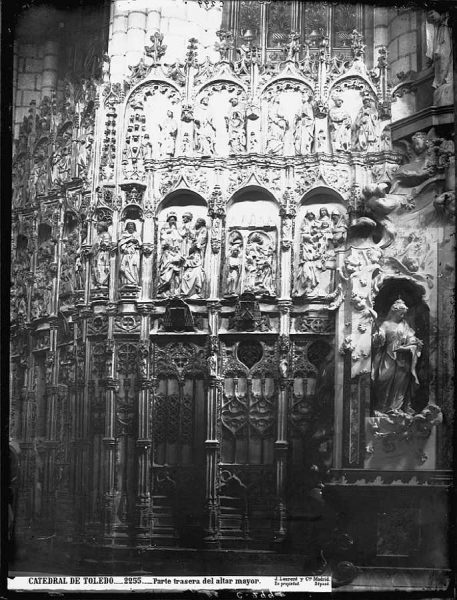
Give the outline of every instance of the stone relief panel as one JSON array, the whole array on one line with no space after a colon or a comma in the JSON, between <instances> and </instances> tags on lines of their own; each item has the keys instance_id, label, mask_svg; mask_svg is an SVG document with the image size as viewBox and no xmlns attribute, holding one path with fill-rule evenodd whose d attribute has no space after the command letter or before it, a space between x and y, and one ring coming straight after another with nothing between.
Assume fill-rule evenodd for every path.
<instances>
[{"instance_id":1,"label":"stone relief panel","mask_svg":"<svg viewBox=\"0 0 457 600\"><path fill-rule=\"evenodd\" d=\"M204 298L207 294L207 274L209 257L208 232L209 220L207 214L207 209L203 202L197 203L194 199L182 198L174 203L168 203L160 212L158 227L159 253L157 259L157 270L158 274L157 289L157 297L164 297L183 296L189 298Z\"/></svg>"},{"instance_id":2,"label":"stone relief panel","mask_svg":"<svg viewBox=\"0 0 457 600\"><path fill-rule=\"evenodd\" d=\"M311 87L299 80L278 80L266 88L262 95L262 117L263 151L266 155L283 156L306 155L315 150L315 124L314 109L312 101L313 96Z\"/></svg>"},{"instance_id":3,"label":"stone relief panel","mask_svg":"<svg viewBox=\"0 0 457 600\"><path fill-rule=\"evenodd\" d=\"M343 206L337 203L324 203L302 205L298 210L295 247L295 263L293 289L293 295L298 297L313 298L322 298L334 291L335 285L336 251L343 248L346 240L347 222L346 212Z\"/></svg>"},{"instance_id":4,"label":"stone relief panel","mask_svg":"<svg viewBox=\"0 0 457 600\"><path fill-rule=\"evenodd\" d=\"M233 203L228 209L227 222L226 256L224 282L224 295L232 296L247 292L257 295L275 296L277 279L277 252L279 217L279 212L273 201L263 199L257 193L251 196L245 195L239 200Z\"/></svg>"},{"instance_id":5,"label":"stone relief panel","mask_svg":"<svg viewBox=\"0 0 457 600\"><path fill-rule=\"evenodd\" d=\"M378 99L370 85L363 79L356 77L349 77L341 81L330 90L330 105L328 113L328 126L331 149L333 153L348 152L376 152L380 151L379 143L381 131L381 122L378 107Z\"/></svg>"},{"instance_id":6,"label":"stone relief panel","mask_svg":"<svg viewBox=\"0 0 457 600\"><path fill-rule=\"evenodd\" d=\"M204 157L216 155L221 156L237 155L245 153L247 149L246 111L246 95L244 90L238 83L226 81L228 82L216 82L206 86L198 92L195 102L195 111L193 117L193 138L192 142L194 155ZM188 126L189 139L191 131ZM190 141L186 139L186 147Z\"/></svg>"},{"instance_id":7,"label":"stone relief panel","mask_svg":"<svg viewBox=\"0 0 457 600\"><path fill-rule=\"evenodd\" d=\"M129 99L125 116L125 130L122 154L122 174L124 179L144 181L145 177L145 161L156 160L165 160L176 156L181 143L178 139L181 100L179 92L172 86L163 82L148 82L133 92Z\"/></svg>"}]
</instances>

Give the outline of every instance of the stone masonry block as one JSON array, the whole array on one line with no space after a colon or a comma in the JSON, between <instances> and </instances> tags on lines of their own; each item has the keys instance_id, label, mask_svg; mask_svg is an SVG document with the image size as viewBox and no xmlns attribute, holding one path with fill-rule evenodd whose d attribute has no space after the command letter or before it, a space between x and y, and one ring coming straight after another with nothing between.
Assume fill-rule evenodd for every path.
<instances>
[{"instance_id":1,"label":"stone masonry block","mask_svg":"<svg viewBox=\"0 0 457 600\"><path fill-rule=\"evenodd\" d=\"M119 15L114 17L113 23L112 30L113 35L120 32L125 33L125 32L127 28L128 19L126 15Z\"/></svg>"},{"instance_id":2,"label":"stone masonry block","mask_svg":"<svg viewBox=\"0 0 457 600\"><path fill-rule=\"evenodd\" d=\"M128 29L135 28L141 29L145 29L147 17L146 10L142 11L130 12L128 16Z\"/></svg>"},{"instance_id":3,"label":"stone masonry block","mask_svg":"<svg viewBox=\"0 0 457 600\"><path fill-rule=\"evenodd\" d=\"M390 35L391 39L397 37L413 30L414 29L413 24L412 12L408 12L397 17L392 21L390 29Z\"/></svg>"},{"instance_id":4,"label":"stone masonry block","mask_svg":"<svg viewBox=\"0 0 457 600\"><path fill-rule=\"evenodd\" d=\"M398 44L399 42L399 56L403 56L415 53L416 52L417 44L416 32L410 32L412 33L407 33L399 37Z\"/></svg>"},{"instance_id":5,"label":"stone masonry block","mask_svg":"<svg viewBox=\"0 0 457 600\"><path fill-rule=\"evenodd\" d=\"M43 67L42 61L38 58L26 58L25 61L24 69L26 73L36 73L40 72Z\"/></svg>"},{"instance_id":6,"label":"stone masonry block","mask_svg":"<svg viewBox=\"0 0 457 600\"><path fill-rule=\"evenodd\" d=\"M396 78L396 74L402 72L406 73L411 70L411 61L410 56L405 56L395 61L390 64L391 70L391 77L394 84L398 83L398 79Z\"/></svg>"},{"instance_id":7,"label":"stone masonry block","mask_svg":"<svg viewBox=\"0 0 457 600\"><path fill-rule=\"evenodd\" d=\"M27 91L23 91L22 98L22 106L27 107L29 107L31 101L34 100L38 103L40 102L41 98L41 92L40 92L36 90L25 90Z\"/></svg>"},{"instance_id":8,"label":"stone masonry block","mask_svg":"<svg viewBox=\"0 0 457 600\"><path fill-rule=\"evenodd\" d=\"M19 89L26 90L34 90L35 88L35 74L33 73L19 73L18 75L18 79L17 84Z\"/></svg>"}]
</instances>

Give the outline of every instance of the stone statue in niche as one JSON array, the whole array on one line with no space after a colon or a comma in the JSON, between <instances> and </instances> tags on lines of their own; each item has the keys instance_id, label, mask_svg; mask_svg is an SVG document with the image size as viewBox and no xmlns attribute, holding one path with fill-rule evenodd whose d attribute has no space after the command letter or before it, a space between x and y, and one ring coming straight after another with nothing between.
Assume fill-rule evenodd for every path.
<instances>
[{"instance_id":1,"label":"stone statue in niche","mask_svg":"<svg viewBox=\"0 0 457 600\"><path fill-rule=\"evenodd\" d=\"M398 299L392 304L385 319L374 332L372 340L373 348L372 375L375 410L382 413L400 410L409 411L411 401L419 385L419 381L416 372L416 367L424 343L416 337L414 331L406 321L408 307L402 299Z\"/></svg>"},{"instance_id":2,"label":"stone statue in niche","mask_svg":"<svg viewBox=\"0 0 457 600\"><path fill-rule=\"evenodd\" d=\"M300 113L296 115L295 119L294 140L295 153L298 155L305 155L310 153L314 140L314 115L313 108L311 103L312 97L308 96L303 102Z\"/></svg>"},{"instance_id":3,"label":"stone statue in niche","mask_svg":"<svg viewBox=\"0 0 457 600\"><path fill-rule=\"evenodd\" d=\"M266 154L281 155L284 153L285 145L285 137L289 128L289 124L285 116L280 111L280 104L277 98L272 101L272 110L268 112L268 137L266 147Z\"/></svg>"},{"instance_id":4,"label":"stone statue in niche","mask_svg":"<svg viewBox=\"0 0 457 600\"><path fill-rule=\"evenodd\" d=\"M196 149L199 154L203 156L210 156L214 154L215 150L216 129L209 111L209 100L207 96L204 96L201 100L197 113L194 120L196 127Z\"/></svg>"},{"instance_id":5,"label":"stone statue in niche","mask_svg":"<svg viewBox=\"0 0 457 600\"><path fill-rule=\"evenodd\" d=\"M175 211L170 211L167 215L166 219L167 223L162 227L160 232L161 254L158 267L159 273L159 281L158 292L160 295L173 296L179 293L181 282L181 274L184 258L181 252L182 237L178 231L177 224L177 217Z\"/></svg>"},{"instance_id":6,"label":"stone statue in niche","mask_svg":"<svg viewBox=\"0 0 457 600\"><path fill-rule=\"evenodd\" d=\"M329 121L329 127L331 143L333 152L349 151L351 147L351 132L352 124L350 115L343 107L343 99L339 94L334 94L332 98L334 105L329 111L328 115Z\"/></svg>"},{"instance_id":7,"label":"stone statue in niche","mask_svg":"<svg viewBox=\"0 0 457 600\"><path fill-rule=\"evenodd\" d=\"M139 280L140 254L141 241L136 231L136 225L132 220L126 224L125 232L122 234L118 244L120 255L120 267L119 272L121 285L134 286L139 286Z\"/></svg>"},{"instance_id":8,"label":"stone statue in niche","mask_svg":"<svg viewBox=\"0 0 457 600\"><path fill-rule=\"evenodd\" d=\"M185 258L183 269L181 288L181 292L185 297L196 298L202 297L206 278L204 267L204 260L208 237L206 222L203 218L198 218L195 224L195 228L193 232L193 242Z\"/></svg>"},{"instance_id":9,"label":"stone statue in niche","mask_svg":"<svg viewBox=\"0 0 457 600\"><path fill-rule=\"evenodd\" d=\"M159 124L159 128L161 132L162 138L162 156L166 158L170 158L175 155L176 141L178 130L178 126L177 122L174 118L174 112L168 109L166 118L162 124Z\"/></svg>"},{"instance_id":10,"label":"stone statue in niche","mask_svg":"<svg viewBox=\"0 0 457 600\"><path fill-rule=\"evenodd\" d=\"M107 286L109 282L110 268L110 258L111 236L108 231L108 226L106 222L100 221L96 225L97 236L92 248L92 254L93 258L92 267L92 275L93 281L96 286Z\"/></svg>"},{"instance_id":11,"label":"stone statue in niche","mask_svg":"<svg viewBox=\"0 0 457 600\"><path fill-rule=\"evenodd\" d=\"M256 293L262 293L270 295L274 295L273 267L273 259L274 251L273 246L268 237L258 232L254 232L249 237L247 241L245 255L245 273L244 290Z\"/></svg>"},{"instance_id":12,"label":"stone statue in niche","mask_svg":"<svg viewBox=\"0 0 457 600\"><path fill-rule=\"evenodd\" d=\"M227 263L226 293L229 295L235 295L239 294L241 277L242 261L241 250L242 252L242 239L240 235L235 233L232 233L229 239L229 243Z\"/></svg>"},{"instance_id":13,"label":"stone statue in niche","mask_svg":"<svg viewBox=\"0 0 457 600\"><path fill-rule=\"evenodd\" d=\"M148 160L152 159L153 155L153 151L151 142L149 134L145 133L143 136L141 146L141 152L143 159L144 160Z\"/></svg>"},{"instance_id":14,"label":"stone statue in niche","mask_svg":"<svg viewBox=\"0 0 457 600\"><path fill-rule=\"evenodd\" d=\"M434 80L432 85L435 89L434 96L434 105L441 106L454 103L453 94L453 61L452 32L448 22L448 15L444 14L442 15L433 9L427 12L427 46L426 55L432 62L434 66Z\"/></svg>"},{"instance_id":15,"label":"stone statue in niche","mask_svg":"<svg viewBox=\"0 0 457 600\"><path fill-rule=\"evenodd\" d=\"M246 146L246 138L244 114L239 105L239 100L233 96L230 100L231 107L228 118L226 116L226 124L229 141L229 151L230 155L237 155L245 152Z\"/></svg>"},{"instance_id":16,"label":"stone statue in niche","mask_svg":"<svg viewBox=\"0 0 457 600\"><path fill-rule=\"evenodd\" d=\"M363 98L363 105L360 109L355 119L352 134L352 146L354 150L362 152L375 152L378 148L378 114L373 101L370 96L366 95Z\"/></svg>"},{"instance_id":17,"label":"stone statue in niche","mask_svg":"<svg viewBox=\"0 0 457 600\"><path fill-rule=\"evenodd\" d=\"M319 238L317 234L315 214L311 211L307 211L300 233L300 248L298 272L295 283L294 294L308 296L312 295L319 282L317 271L318 250L317 245Z\"/></svg>"}]
</instances>

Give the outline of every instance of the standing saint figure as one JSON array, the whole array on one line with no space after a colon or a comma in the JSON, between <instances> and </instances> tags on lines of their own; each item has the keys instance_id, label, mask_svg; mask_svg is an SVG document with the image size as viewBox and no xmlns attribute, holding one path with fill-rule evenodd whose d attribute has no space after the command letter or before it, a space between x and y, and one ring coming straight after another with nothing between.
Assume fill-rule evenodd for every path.
<instances>
[{"instance_id":1,"label":"standing saint figure","mask_svg":"<svg viewBox=\"0 0 457 600\"><path fill-rule=\"evenodd\" d=\"M335 106L330 109L328 114L329 120L329 126L331 142L333 152L349 151L351 144L351 127L352 125L350 115L343 107L343 100L339 95L334 95L332 98Z\"/></svg>"},{"instance_id":2,"label":"standing saint figure","mask_svg":"<svg viewBox=\"0 0 457 600\"><path fill-rule=\"evenodd\" d=\"M192 237L192 244L189 249L187 254L182 256L185 258L184 267L182 275L181 287L181 291L184 296L196 298L202 297L206 281L206 277L204 269L204 262L208 236L206 222L203 218L198 218L195 224L195 228Z\"/></svg>"},{"instance_id":3,"label":"standing saint figure","mask_svg":"<svg viewBox=\"0 0 457 600\"><path fill-rule=\"evenodd\" d=\"M207 96L204 96L200 102L200 106L194 119L194 121L197 127L196 132L196 150L203 156L210 156L214 154L215 150L216 129L208 107L209 105L209 100Z\"/></svg>"},{"instance_id":4,"label":"standing saint figure","mask_svg":"<svg viewBox=\"0 0 457 600\"><path fill-rule=\"evenodd\" d=\"M314 141L314 114L311 102L311 95L303 102L300 113L296 115L295 120L294 138L295 152L298 155L305 155L311 152L312 145Z\"/></svg>"},{"instance_id":5,"label":"standing saint figure","mask_svg":"<svg viewBox=\"0 0 457 600\"><path fill-rule=\"evenodd\" d=\"M192 227L192 223L193 215L189 212L185 212L182 216L182 224L178 231L178 232L181 237L181 254L186 257L190 249L193 244L194 238L194 228Z\"/></svg>"},{"instance_id":6,"label":"standing saint figure","mask_svg":"<svg viewBox=\"0 0 457 600\"><path fill-rule=\"evenodd\" d=\"M121 257L120 264L120 282L124 285L138 286L139 282L140 248L141 242L136 232L136 224L133 222L128 222L124 232L121 237L118 245Z\"/></svg>"},{"instance_id":7,"label":"standing saint figure","mask_svg":"<svg viewBox=\"0 0 457 600\"><path fill-rule=\"evenodd\" d=\"M266 154L281 155L284 153L285 145L285 138L289 128L289 124L286 118L280 111L280 104L278 99L273 101L273 107L271 111L268 115L268 137L266 147Z\"/></svg>"},{"instance_id":8,"label":"standing saint figure","mask_svg":"<svg viewBox=\"0 0 457 600\"><path fill-rule=\"evenodd\" d=\"M174 249L180 249L182 241L182 237L179 232L177 226L177 216L174 211L170 211L167 215L166 219L166 223L161 227L160 234L160 240L161 244L167 243Z\"/></svg>"},{"instance_id":9,"label":"standing saint figure","mask_svg":"<svg viewBox=\"0 0 457 600\"><path fill-rule=\"evenodd\" d=\"M171 297L179 294L181 287L181 279L182 267L185 260L178 248L174 247L167 241L161 245L161 254L158 266L159 276L158 295L161 296Z\"/></svg>"},{"instance_id":10,"label":"standing saint figure","mask_svg":"<svg viewBox=\"0 0 457 600\"><path fill-rule=\"evenodd\" d=\"M372 375L375 410L384 413L401 409L405 411L410 408L410 403L419 385L416 369L417 363L424 343L415 336L415 332L405 320L408 308L403 299L398 299L392 305L385 319L374 334L372 340L373 350Z\"/></svg>"},{"instance_id":11,"label":"standing saint figure","mask_svg":"<svg viewBox=\"0 0 457 600\"><path fill-rule=\"evenodd\" d=\"M298 273L297 272L294 290L294 294L300 296L304 295L311 296L318 285L319 281L317 270L317 263L319 256L317 245L319 238L317 234L317 224L314 212L308 211L305 216L301 231L300 257Z\"/></svg>"},{"instance_id":12,"label":"standing saint figure","mask_svg":"<svg viewBox=\"0 0 457 600\"><path fill-rule=\"evenodd\" d=\"M378 144L378 116L376 108L373 106L373 102L371 98L367 96L363 97L363 105L360 109L357 115L353 126L352 139L352 145L354 150L363 152L366 151L376 151Z\"/></svg>"},{"instance_id":13,"label":"standing saint figure","mask_svg":"<svg viewBox=\"0 0 457 600\"><path fill-rule=\"evenodd\" d=\"M239 293L239 286L241 275L242 258L240 254L241 249L239 244L233 244L229 250L229 255L227 259L227 263L228 271L226 284L227 294L234 295Z\"/></svg>"},{"instance_id":14,"label":"standing saint figure","mask_svg":"<svg viewBox=\"0 0 457 600\"><path fill-rule=\"evenodd\" d=\"M236 155L245 152L246 146L246 135L245 130L244 115L241 109L237 98L234 97L230 99L231 108L229 115L226 119L226 124L229 140L230 155Z\"/></svg>"},{"instance_id":15,"label":"standing saint figure","mask_svg":"<svg viewBox=\"0 0 457 600\"><path fill-rule=\"evenodd\" d=\"M96 225L97 237L92 249L92 254L93 258L92 267L92 275L93 281L96 286L107 286L109 281L110 267L110 255L111 237L108 231L108 226L106 222L100 221Z\"/></svg>"},{"instance_id":16,"label":"standing saint figure","mask_svg":"<svg viewBox=\"0 0 457 600\"><path fill-rule=\"evenodd\" d=\"M161 132L162 136L162 145L161 149L163 157L167 158L175 156L176 138L177 138L178 126L177 122L174 118L174 113L170 110L167 111L167 116L163 124L159 124L159 128Z\"/></svg>"},{"instance_id":17,"label":"standing saint figure","mask_svg":"<svg viewBox=\"0 0 457 600\"><path fill-rule=\"evenodd\" d=\"M434 105L452 104L453 64L452 31L448 23L448 15L439 13L435 10L431 10L427 12L426 41L426 56L431 60L434 67L434 80L432 85L435 88L434 99ZM445 93L447 88L450 93Z\"/></svg>"}]
</instances>

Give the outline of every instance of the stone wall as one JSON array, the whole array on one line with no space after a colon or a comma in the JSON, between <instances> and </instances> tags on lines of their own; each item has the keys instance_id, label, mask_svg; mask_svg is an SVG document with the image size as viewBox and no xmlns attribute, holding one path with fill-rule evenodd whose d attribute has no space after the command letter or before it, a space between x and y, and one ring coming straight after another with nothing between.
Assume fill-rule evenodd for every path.
<instances>
[{"instance_id":1,"label":"stone wall","mask_svg":"<svg viewBox=\"0 0 457 600\"><path fill-rule=\"evenodd\" d=\"M220 29L222 17L222 6L218 5L207 9L196 2L180 0L158 0L153 4L140 0L117 0L111 5L110 26L110 36L108 52L111 59L111 80L120 81L128 76L130 72L129 67L137 64L143 53L144 46L150 45L150 36L159 30L167 38L164 62L171 64L182 59L186 52L188 40L193 37L198 39L198 51L202 58L209 56L212 60L216 56L214 45L217 40L216 32Z\"/></svg>"}]
</instances>

